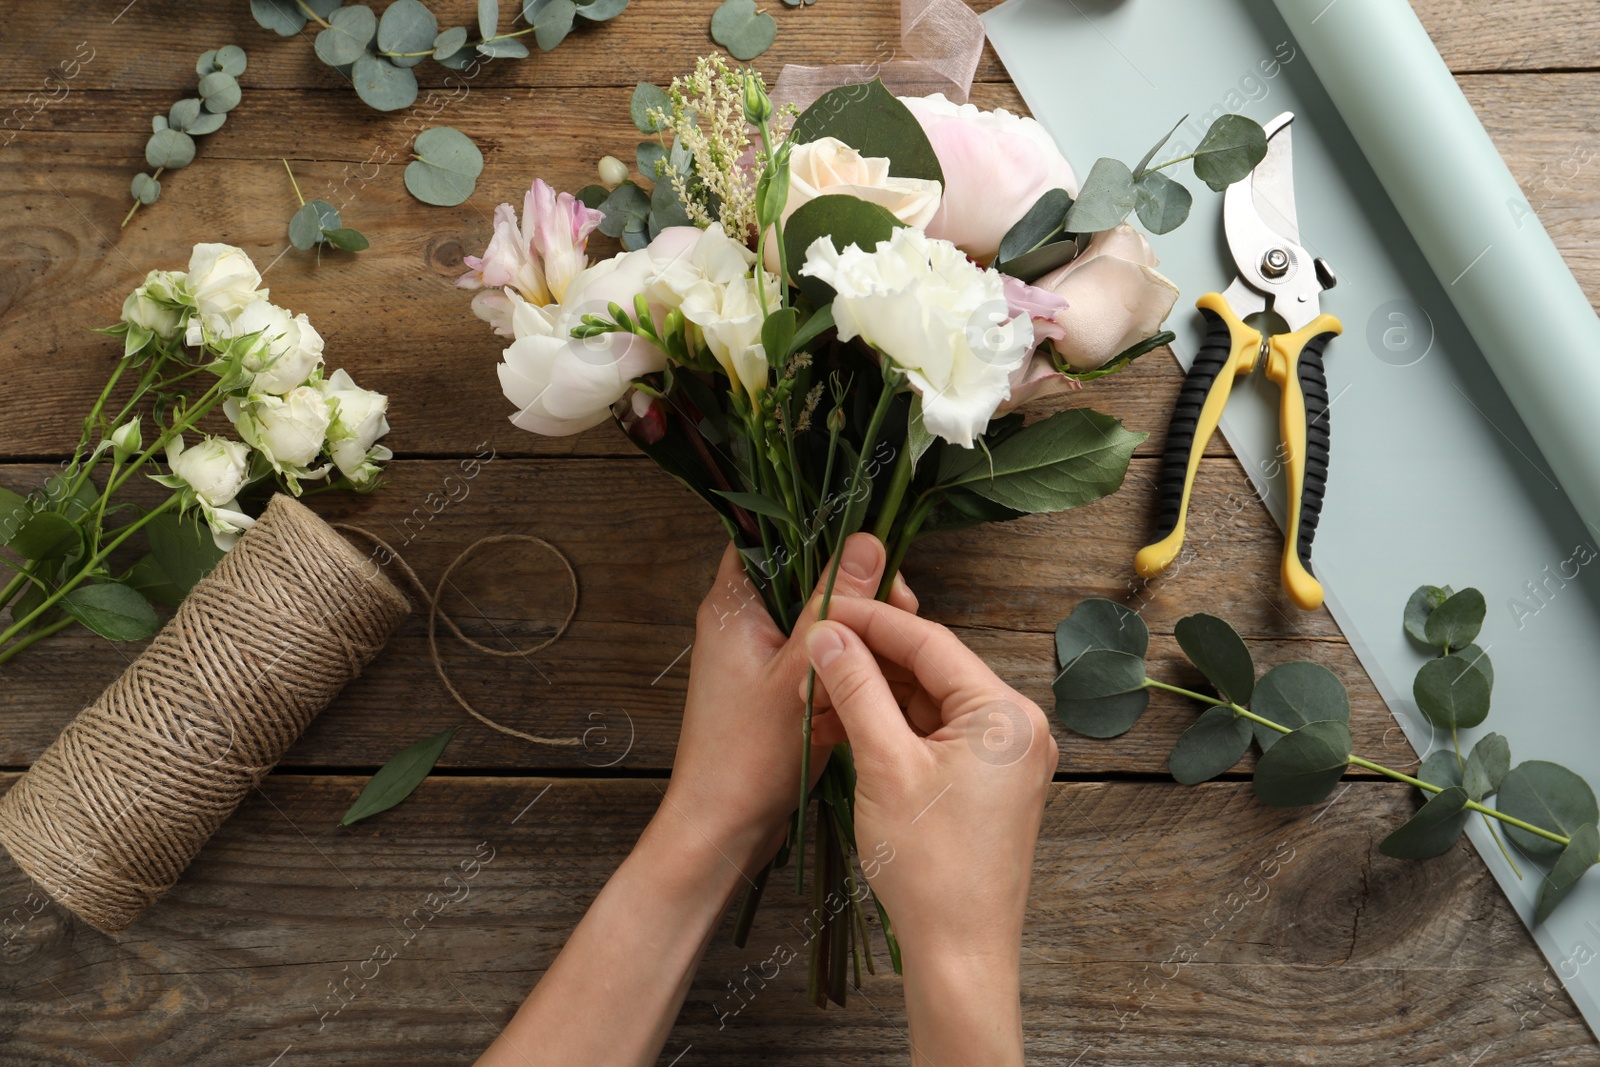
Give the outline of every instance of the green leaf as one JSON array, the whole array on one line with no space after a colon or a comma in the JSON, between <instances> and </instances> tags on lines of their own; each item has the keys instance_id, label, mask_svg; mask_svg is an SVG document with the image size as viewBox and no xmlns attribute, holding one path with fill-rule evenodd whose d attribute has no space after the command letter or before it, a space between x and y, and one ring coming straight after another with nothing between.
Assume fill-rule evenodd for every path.
<instances>
[{"instance_id":1,"label":"green leaf","mask_svg":"<svg viewBox=\"0 0 1600 1067\"><path fill-rule=\"evenodd\" d=\"M664 90L648 82L641 82L636 85L630 101L630 115L636 127L643 133L654 133L664 128L651 120L646 112L652 109L660 109L664 116L670 120L673 110L670 98Z\"/></svg>"},{"instance_id":2,"label":"green leaf","mask_svg":"<svg viewBox=\"0 0 1600 1067\"><path fill-rule=\"evenodd\" d=\"M1582 826L1600 822L1600 814L1593 791L1584 779L1564 766L1549 761L1527 760L1511 769L1502 779L1494 806L1500 812L1551 832L1570 837ZM1510 825L1504 827L1507 837L1526 852L1535 856L1553 856L1562 850L1563 845Z\"/></svg>"},{"instance_id":3,"label":"green leaf","mask_svg":"<svg viewBox=\"0 0 1600 1067\"><path fill-rule=\"evenodd\" d=\"M1183 617L1175 626L1174 633L1180 648L1225 699L1242 706L1248 705L1254 690L1255 672L1253 661L1242 639L1228 623L1217 617L1202 613Z\"/></svg>"},{"instance_id":4,"label":"green leaf","mask_svg":"<svg viewBox=\"0 0 1600 1067\"><path fill-rule=\"evenodd\" d=\"M459 728L453 726L398 753L373 775L356 801L341 819L340 826L347 826L393 807L409 796L428 775L438 759Z\"/></svg>"},{"instance_id":5,"label":"green leaf","mask_svg":"<svg viewBox=\"0 0 1600 1067\"><path fill-rule=\"evenodd\" d=\"M227 117L225 113L213 112L205 109L197 117L187 128L186 132L193 136L214 133L224 125Z\"/></svg>"},{"instance_id":6,"label":"green leaf","mask_svg":"<svg viewBox=\"0 0 1600 1067\"><path fill-rule=\"evenodd\" d=\"M1074 260L1083 251L1079 241L1069 235L1063 239L1045 244L1012 260L995 263L996 269L1026 282L1033 282L1044 275Z\"/></svg>"},{"instance_id":7,"label":"green leaf","mask_svg":"<svg viewBox=\"0 0 1600 1067\"><path fill-rule=\"evenodd\" d=\"M1093 699L1144 690L1145 671L1143 657L1115 649L1097 648L1084 651L1065 664L1054 684L1057 697L1076 700Z\"/></svg>"},{"instance_id":8,"label":"green leaf","mask_svg":"<svg viewBox=\"0 0 1600 1067\"><path fill-rule=\"evenodd\" d=\"M136 561L123 580L126 585L153 601L175 608L180 604L185 594L166 575L152 554L147 554Z\"/></svg>"},{"instance_id":9,"label":"green leaf","mask_svg":"<svg viewBox=\"0 0 1600 1067\"><path fill-rule=\"evenodd\" d=\"M502 38L480 42L477 46L477 51L484 56L500 58L524 58L530 54L526 45L520 40L513 38Z\"/></svg>"},{"instance_id":10,"label":"green leaf","mask_svg":"<svg viewBox=\"0 0 1600 1067\"><path fill-rule=\"evenodd\" d=\"M1318 664L1301 661L1278 664L1263 675L1257 684L1249 708L1257 714L1294 730L1313 721L1326 720L1349 721L1350 705L1345 687L1333 672ZM1253 724L1253 732L1264 753L1284 734L1260 724Z\"/></svg>"},{"instance_id":11,"label":"green leaf","mask_svg":"<svg viewBox=\"0 0 1600 1067\"><path fill-rule=\"evenodd\" d=\"M1148 707L1149 695L1144 686L1144 657L1148 649L1148 630L1139 615L1125 606L1099 597L1082 600L1056 628L1057 662L1064 668L1053 683L1057 715L1069 729L1089 737L1108 738L1127 732Z\"/></svg>"},{"instance_id":12,"label":"green leaf","mask_svg":"<svg viewBox=\"0 0 1600 1067\"><path fill-rule=\"evenodd\" d=\"M650 196L632 181L624 181L615 188L598 207L604 216L599 227L601 232L612 237L621 237L631 220L644 218L649 214L651 205Z\"/></svg>"},{"instance_id":13,"label":"green leaf","mask_svg":"<svg viewBox=\"0 0 1600 1067\"><path fill-rule=\"evenodd\" d=\"M1137 358L1170 344L1177 336L1171 331L1162 331L1133 344L1097 369L1083 372L1067 372L1068 376L1080 382L1088 382L1117 373Z\"/></svg>"},{"instance_id":14,"label":"green leaf","mask_svg":"<svg viewBox=\"0 0 1600 1067\"><path fill-rule=\"evenodd\" d=\"M543 51L550 51L562 42L572 29L577 7L573 0L549 0L541 7L533 24L535 28L535 39L539 48Z\"/></svg>"},{"instance_id":15,"label":"green leaf","mask_svg":"<svg viewBox=\"0 0 1600 1067\"><path fill-rule=\"evenodd\" d=\"M1102 598L1086 598L1079 603L1067 617L1058 624L1055 637L1058 664L1064 666L1085 652L1094 649L1109 649L1123 652L1143 659L1148 652L1149 634L1146 624L1138 613L1122 604Z\"/></svg>"},{"instance_id":16,"label":"green leaf","mask_svg":"<svg viewBox=\"0 0 1600 1067\"><path fill-rule=\"evenodd\" d=\"M1193 163L1195 174L1217 192L1242 179L1266 156L1267 140L1260 124L1242 115L1222 115L1213 122L1194 153Z\"/></svg>"},{"instance_id":17,"label":"green leaf","mask_svg":"<svg viewBox=\"0 0 1600 1067\"><path fill-rule=\"evenodd\" d=\"M217 50L209 50L201 54L196 63L196 74L202 77L219 69L216 60Z\"/></svg>"},{"instance_id":18,"label":"green leaf","mask_svg":"<svg viewBox=\"0 0 1600 1067\"><path fill-rule=\"evenodd\" d=\"M999 265L1011 261L1060 237L1064 231L1065 218L1073 202L1072 197L1064 189L1049 189L1040 195L1025 215L1010 228L1002 239L996 261L997 269L1005 269Z\"/></svg>"},{"instance_id":19,"label":"green leaf","mask_svg":"<svg viewBox=\"0 0 1600 1067\"><path fill-rule=\"evenodd\" d=\"M1413 694L1419 708L1431 724L1442 729L1469 728L1480 724L1488 715L1490 700L1488 683L1483 673L1460 656L1449 655L1426 662L1414 679Z\"/></svg>"},{"instance_id":20,"label":"green leaf","mask_svg":"<svg viewBox=\"0 0 1600 1067\"><path fill-rule=\"evenodd\" d=\"M461 51L469 36L468 30L464 27L457 26L441 31L435 38L433 42L434 51L433 56L436 60L443 60Z\"/></svg>"},{"instance_id":21,"label":"green leaf","mask_svg":"<svg viewBox=\"0 0 1600 1067\"><path fill-rule=\"evenodd\" d=\"M247 70L247 56L243 49L235 45L227 45L217 50L214 54L214 61L216 68L236 78ZM207 71L200 71L197 64L197 73L204 75Z\"/></svg>"},{"instance_id":22,"label":"green leaf","mask_svg":"<svg viewBox=\"0 0 1600 1067\"><path fill-rule=\"evenodd\" d=\"M350 72L350 78L359 98L370 107L380 111L392 111L409 107L416 100L418 85L414 73L408 68L398 67L387 59L365 51L355 62Z\"/></svg>"},{"instance_id":23,"label":"green leaf","mask_svg":"<svg viewBox=\"0 0 1600 1067\"><path fill-rule=\"evenodd\" d=\"M156 201L160 193L160 183L149 174L141 172L132 178L131 189L132 196L142 204L147 205Z\"/></svg>"},{"instance_id":24,"label":"green leaf","mask_svg":"<svg viewBox=\"0 0 1600 1067\"><path fill-rule=\"evenodd\" d=\"M1101 157L1094 164L1066 218L1066 230L1075 233L1091 233L1109 230L1120 224L1135 207L1137 196L1131 173L1123 162L1107 157Z\"/></svg>"},{"instance_id":25,"label":"green leaf","mask_svg":"<svg viewBox=\"0 0 1600 1067\"><path fill-rule=\"evenodd\" d=\"M1456 650L1473 642L1481 629L1486 613L1484 596L1477 589L1468 588L1449 597L1429 614L1424 625L1424 633L1427 643L1435 647Z\"/></svg>"},{"instance_id":26,"label":"green leaf","mask_svg":"<svg viewBox=\"0 0 1600 1067\"><path fill-rule=\"evenodd\" d=\"M338 227L340 219L337 209L325 201L313 200L302 205L291 218L288 230L289 238L294 247L305 252L319 243L324 228Z\"/></svg>"},{"instance_id":27,"label":"green leaf","mask_svg":"<svg viewBox=\"0 0 1600 1067\"><path fill-rule=\"evenodd\" d=\"M1404 623L1407 633L1418 643L1425 646L1432 647L1426 635L1426 621L1433 611L1451 595L1449 589L1435 586L1423 585L1413 592L1407 603L1404 613Z\"/></svg>"},{"instance_id":28,"label":"green leaf","mask_svg":"<svg viewBox=\"0 0 1600 1067\"><path fill-rule=\"evenodd\" d=\"M979 495L1016 510L1032 513L1060 511L1088 503L1115 491L1121 485L1134 449L1149 435L1126 430L1120 421L1089 409L1075 408L1061 411L1023 428L992 449L992 464L976 449L946 449L939 474L941 484L965 486Z\"/></svg>"},{"instance_id":29,"label":"green leaf","mask_svg":"<svg viewBox=\"0 0 1600 1067\"><path fill-rule=\"evenodd\" d=\"M711 21L711 35L713 40L727 49L736 60L747 61L756 58L769 48L775 39L777 30L776 20L770 15L758 9L755 0L725 0L713 14Z\"/></svg>"},{"instance_id":30,"label":"green leaf","mask_svg":"<svg viewBox=\"0 0 1600 1067\"><path fill-rule=\"evenodd\" d=\"M653 233L670 226L681 226L690 225L689 217L670 180L663 179L655 184L650 195L652 224L654 228Z\"/></svg>"},{"instance_id":31,"label":"green leaf","mask_svg":"<svg viewBox=\"0 0 1600 1067\"><path fill-rule=\"evenodd\" d=\"M799 524L783 505L769 497L758 493L716 490L712 492L747 511L758 513L782 522L798 529Z\"/></svg>"},{"instance_id":32,"label":"green leaf","mask_svg":"<svg viewBox=\"0 0 1600 1067\"><path fill-rule=\"evenodd\" d=\"M913 464L919 461L936 440L935 436L927 429L922 409L922 399L920 394L913 393L907 417L907 443Z\"/></svg>"},{"instance_id":33,"label":"green leaf","mask_svg":"<svg viewBox=\"0 0 1600 1067\"><path fill-rule=\"evenodd\" d=\"M1470 643L1453 650L1454 654L1467 661L1484 675L1488 685L1492 692L1494 678L1494 671L1492 662L1485 651L1475 644Z\"/></svg>"},{"instance_id":34,"label":"green leaf","mask_svg":"<svg viewBox=\"0 0 1600 1067\"><path fill-rule=\"evenodd\" d=\"M405 186L418 200L438 206L455 206L467 200L473 194L476 179L483 169L483 155L469 138L454 128L441 126L423 131L416 139L413 150L417 158L408 164L405 173Z\"/></svg>"},{"instance_id":35,"label":"green leaf","mask_svg":"<svg viewBox=\"0 0 1600 1067\"><path fill-rule=\"evenodd\" d=\"M137 641L153 636L159 628L160 622L154 610L144 596L125 585L114 583L79 586L64 595L58 603L62 609L92 631L112 641Z\"/></svg>"},{"instance_id":36,"label":"green leaf","mask_svg":"<svg viewBox=\"0 0 1600 1067\"><path fill-rule=\"evenodd\" d=\"M1552 869L1543 881L1535 913L1534 923L1542 923L1568 894L1587 870L1600 861L1600 833L1595 824L1591 823L1581 827L1571 835L1571 842L1563 851Z\"/></svg>"},{"instance_id":37,"label":"green leaf","mask_svg":"<svg viewBox=\"0 0 1600 1067\"><path fill-rule=\"evenodd\" d=\"M153 558L166 578L182 595L186 595L200 579L207 575L226 554L217 547L208 527L191 517L179 518L168 511L150 519L144 528Z\"/></svg>"},{"instance_id":38,"label":"green leaf","mask_svg":"<svg viewBox=\"0 0 1600 1067\"><path fill-rule=\"evenodd\" d=\"M1193 199L1186 187L1159 172L1148 172L1135 181L1135 206L1139 219L1150 232L1158 235L1167 233L1177 228L1188 218Z\"/></svg>"},{"instance_id":39,"label":"green leaf","mask_svg":"<svg viewBox=\"0 0 1600 1067\"><path fill-rule=\"evenodd\" d=\"M24 519L8 539L8 545L27 559L44 560L62 556L81 543L79 526L56 511L39 511Z\"/></svg>"},{"instance_id":40,"label":"green leaf","mask_svg":"<svg viewBox=\"0 0 1600 1067\"><path fill-rule=\"evenodd\" d=\"M602 22L611 19L622 13L628 6L629 0L587 0L577 5L577 14L591 21Z\"/></svg>"},{"instance_id":41,"label":"green leaf","mask_svg":"<svg viewBox=\"0 0 1600 1067\"><path fill-rule=\"evenodd\" d=\"M1094 738L1111 738L1126 733L1138 720L1147 708L1149 701L1148 689L1099 698L1081 699L1062 698L1058 692L1055 710L1064 725L1075 733Z\"/></svg>"},{"instance_id":42,"label":"green leaf","mask_svg":"<svg viewBox=\"0 0 1600 1067\"><path fill-rule=\"evenodd\" d=\"M180 131L187 132L190 126L201 113L201 101L197 98L185 98L174 103L169 110L168 117L168 128Z\"/></svg>"},{"instance_id":43,"label":"green leaf","mask_svg":"<svg viewBox=\"0 0 1600 1067\"><path fill-rule=\"evenodd\" d=\"M1226 771L1238 762L1248 748L1252 735L1250 720L1237 716L1227 707L1211 707L1181 735L1169 757L1169 769L1175 780L1182 784L1190 785L1209 780Z\"/></svg>"},{"instance_id":44,"label":"green leaf","mask_svg":"<svg viewBox=\"0 0 1600 1067\"><path fill-rule=\"evenodd\" d=\"M432 52L438 32L437 18L427 6L418 0L394 0L383 12L376 31L377 46L380 51L398 53ZM425 56L389 57L399 65L410 66L420 62Z\"/></svg>"},{"instance_id":45,"label":"green leaf","mask_svg":"<svg viewBox=\"0 0 1600 1067\"><path fill-rule=\"evenodd\" d=\"M308 19L293 0L250 0L250 7L252 15L258 24L284 37L297 35L305 26Z\"/></svg>"},{"instance_id":46,"label":"green leaf","mask_svg":"<svg viewBox=\"0 0 1600 1067\"><path fill-rule=\"evenodd\" d=\"M791 349L791 345L797 329L798 313L793 307L775 308L763 322L761 333L761 342L769 360L775 362L781 360Z\"/></svg>"},{"instance_id":47,"label":"green leaf","mask_svg":"<svg viewBox=\"0 0 1600 1067\"><path fill-rule=\"evenodd\" d=\"M480 38L486 39L495 36L497 32L499 13L498 0L477 0L477 14L479 33Z\"/></svg>"},{"instance_id":48,"label":"green leaf","mask_svg":"<svg viewBox=\"0 0 1600 1067\"><path fill-rule=\"evenodd\" d=\"M1351 750L1351 739L1347 724L1337 720L1317 720L1309 723L1283 736L1259 758L1254 777L1254 791L1259 799L1270 806L1296 806L1316 803L1330 794L1344 773Z\"/></svg>"},{"instance_id":49,"label":"green leaf","mask_svg":"<svg viewBox=\"0 0 1600 1067\"><path fill-rule=\"evenodd\" d=\"M152 134L146 145L145 158L148 165L153 168L178 169L187 165L193 160L195 152L195 143L187 134L169 128Z\"/></svg>"},{"instance_id":50,"label":"green leaf","mask_svg":"<svg viewBox=\"0 0 1600 1067\"><path fill-rule=\"evenodd\" d=\"M824 332L835 327L832 304L824 304L819 307L799 326L790 342L788 354L801 351Z\"/></svg>"},{"instance_id":51,"label":"green leaf","mask_svg":"<svg viewBox=\"0 0 1600 1067\"><path fill-rule=\"evenodd\" d=\"M323 228L321 235L327 242L344 251L355 252L366 250L370 245L368 239L357 229L346 227Z\"/></svg>"},{"instance_id":52,"label":"green leaf","mask_svg":"<svg viewBox=\"0 0 1600 1067\"><path fill-rule=\"evenodd\" d=\"M329 26L318 33L314 43L314 50L319 59L331 66L340 66L353 63L365 53L377 32L378 19L370 7L358 4L339 7L328 19Z\"/></svg>"},{"instance_id":53,"label":"green leaf","mask_svg":"<svg viewBox=\"0 0 1600 1067\"><path fill-rule=\"evenodd\" d=\"M1420 780L1442 787L1463 786L1462 767L1455 752L1449 749L1441 749L1433 752L1423 761L1415 776ZM1432 797L1433 793L1426 790L1418 790L1426 797Z\"/></svg>"},{"instance_id":54,"label":"green leaf","mask_svg":"<svg viewBox=\"0 0 1600 1067\"><path fill-rule=\"evenodd\" d=\"M201 78L198 85L200 96L207 110L213 113L221 114L229 112L238 105L242 97L240 86L233 76L222 71L218 71Z\"/></svg>"},{"instance_id":55,"label":"green leaf","mask_svg":"<svg viewBox=\"0 0 1600 1067\"><path fill-rule=\"evenodd\" d=\"M830 194L817 197L803 204L793 212L784 226L783 235L787 263L800 288L816 307L829 303L834 295L832 288L821 281L799 273L806 260L807 249L820 237L829 237L836 249L842 250L852 244L869 251L890 237L893 231L904 224L885 208L848 195Z\"/></svg>"},{"instance_id":56,"label":"green leaf","mask_svg":"<svg viewBox=\"0 0 1600 1067\"><path fill-rule=\"evenodd\" d=\"M167 116L158 114L152 116L152 132L158 132L168 128Z\"/></svg>"},{"instance_id":57,"label":"green leaf","mask_svg":"<svg viewBox=\"0 0 1600 1067\"><path fill-rule=\"evenodd\" d=\"M9 545L29 515L30 505L26 497L0 485L0 544Z\"/></svg>"},{"instance_id":58,"label":"green leaf","mask_svg":"<svg viewBox=\"0 0 1600 1067\"><path fill-rule=\"evenodd\" d=\"M1510 750L1508 740L1498 733L1491 732L1480 738L1474 745L1466 760L1461 783L1472 800L1481 801L1498 790L1510 767Z\"/></svg>"},{"instance_id":59,"label":"green leaf","mask_svg":"<svg viewBox=\"0 0 1600 1067\"><path fill-rule=\"evenodd\" d=\"M1385 837L1379 845L1380 852L1387 856L1404 859L1423 859L1441 855L1453 846L1463 831L1470 813L1465 807L1469 796L1460 786L1452 786L1432 796L1408 821Z\"/></svg>"},{"instance_id":60,"label":"green leaf","mask_svg":"<svg viewBox=\"0 0 1600 1067\"><path fill-rule=\"evenodd\" d=\"M801 144L832 136L853 147L863 156L888 158L890 176L943 181L943 172L938 158L921 125L907 107L875 79L869 83L840 86L825 93L796 119L791 134L794 143Z\"/></svg>"},{"instance_id":61,"label":"green leaf","mask_svg":"<svg viewBox=\"0 0 1600 1067\"><path fill-rule=\"evenodd\" d=\"M574 194L575 198L591 209L598 209L609 196L611 191L601 184L591 184L580 189Z\"/></svg>"},{"instance_id":62,"label":"green leaf","mask_svg":"<svg viewBox=\"0 0 1600 1067\"><path fill-rule=\"evenodd\" d=\"M1169 141L1171 137L1187 118L1188 114L1184 114L1169 131L1148 150L1133 169L1133 175L1136 182L1145 175L1147 168L1158 151Z\"/></svg>"}]
</instances>

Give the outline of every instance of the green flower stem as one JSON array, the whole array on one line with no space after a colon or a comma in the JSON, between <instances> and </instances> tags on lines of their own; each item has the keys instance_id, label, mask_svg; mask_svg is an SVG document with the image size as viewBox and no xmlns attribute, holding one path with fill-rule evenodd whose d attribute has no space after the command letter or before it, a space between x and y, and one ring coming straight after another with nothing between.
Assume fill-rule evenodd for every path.
<instances>
[{"instance_id":1,"label":"green flower stem","mask_svg":"<svg viewBox=\"0 0 1600 1067\"><path fill-rule=\"evenodd\" d=\"M4 588L0 590L0 610L8 605L32 579L32 575L28 572L28 565L18 567L18 572L15 577L8 582Z\"/></svg>"},{"instance_id":2,"label":"green flower stem","mask_svg":"<svg viewBox=\"0 0 1600 1067\"><path fill-rule=\"evenodd\" d=\"M911 545L926 518L941 497L931 490L920 495L908 514L890 551L876 598L886 602L896 576Z\"/></svg>"},{"instance_id":3,"label":"green flower stem","mask_svg":"<svg viewBox=\"0 0 1600 1067\"><path fill-rule=\"evenodd\" d=\"M299 203L303 207L305 202L291 169L285 158L280 157L280 160L284 165Z\"/></svg>"},{"instance_id":4,"label":"green flower stem","mask_svg":"<svg viewBox=\"0 0 1600 1067\"><path fill-rule=\"evenodd\" d=\"M901 502L915 472L915 464L912 459L911 432L908 424L906 437L897 457L883 505L873 530L874 536L883 543L888 544L894 524L898 518Z\"/></svg>"},{"instance_id":5,"label":"green flower stem","mask_svg":"<svg viewBox=\"0 0 1600 1067\"><path fill-rule=\"evenodd\" d=\"M806 699L802 727L802 765L799 786L799 802L795 850L796 864L796 892L804 892L804 852L807 810L810 790L810 766L812 727L816 674L814 666L807 666ZM864 434L861 448L852 475L849 493L850 500L860 489L866 463L894 395L888 371L879 398ZM829 563L823 595L818 610L818 622L826 618L843 552L843 541L841 537Z\"/></svg>"},{"instance_id":6,"label":"green flower stem","mask_svg":"<svg viewBox=\"0 0 1600 1067\"><path fill-rule=\"evenodd\" d=\"M1293 732L1291 728L1265 718L1229 701L1217 699L1189 690L1147 678L1143 681L1146 687L1159 689L1183 696L1214 706L1231 708L1236 716L1245 718L1285 734ZM1563 845L1570 845L1570 838L1552 832L1468 799L1465 808L1496 818L1507 824ZM1349 765L1358 766L1436 794L1443 791L1444 787L1432 784L1350 753L1346 760Z\"/></svg>"},{"instance_id":7,"label":"green flower stem","mask_svg":"<svg viewBox=\"0 0 1600 1067\"><path fill-rule=\"evenodd\" d=\"M1507 862L1520 881L1523 877L1521 871L1493 826L1486 815L1481 817L1486 828ZM1451 726L1452 747L1457 759L1458 767L1464 775L1465 769L1465 760L1461 753L1457 727Z\"/></svg>"},{"instance_id":8,"label":"green flower stem","mask_svg":"<svg viewBox=\"0 0 1600 1067\"><path fill-rule=\"evenodd\" d=\"M323 28L329 28L330 24L322 18L302 0L295 0L296 4L309 20L313 21Z\"/></svg>"},{"instance_id":9,"label":"green flower stem","mask_svg":"<svg viewBox=\"0 0 1600 1067\"><path fill-rule=\"evenodd\" d=\"M51 594L34 610L0 634L0 647L4 646L84 580L118 547L140 528L178 503L179 495L175 494L142 517L122 529L117 537L87 561L75 576Z\"/></svg>"},{"instance_id":10,"label":"green flower stem","mask_svg":"<svg viewBox=\"0 0 1600 1067\"><path fill-rule=\"evenodd\" d=\"M172 440L186 430L192 428L221 398L220 379L185 411L185 415L161 434L146 450L129 462L119 476L108 480L106 492L107 497L116 490L159 449L163 448Z\"/></svg>"},{"instance_id":11,"label":"green flower stem","mask_svg":"<svg viewBox=\"0 0 1600 1067\"><path fill-rule=\"evenodd\" d=\"M8 647L0 651L0 664L7 662L14 656L33 644L66 628L76 621L74 617L69 615L47 625L15 642Z\"/></svg>"},{"instance_id":12,"label":"green flower stem","mask_svg":"<svg viewBox=\"0 0 1600 1067\"><path fill-rule=\"evenodd\" d=\"M143 202L135 198L132 206L122 221L119 228L125 228L135 213ZM152 175L153 180L158 179L164 171L165 167L158 167Z\"/></svg>"}]
</instances>

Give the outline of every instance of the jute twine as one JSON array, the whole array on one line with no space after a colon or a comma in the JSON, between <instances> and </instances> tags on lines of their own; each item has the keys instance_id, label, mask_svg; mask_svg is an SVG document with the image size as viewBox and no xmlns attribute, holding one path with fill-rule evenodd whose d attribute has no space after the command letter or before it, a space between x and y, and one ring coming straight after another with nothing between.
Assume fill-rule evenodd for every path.
<instances>
[{"instance_id":1,"label":"jute twine","mask_svg":"<svg viewBox=\"0 0 1600 1067\"><path fill-rule=\"evenodd\" d=\"M79 714L0 802L0 841L22 869L56 900L99 931L118 933L170 888L214 831L268 772L314 717L378 653L411 606L377 566L300 503L278 494L260 519L207 577L198 582L151 644L95 702Z\"/></svg>"}]
</instances>

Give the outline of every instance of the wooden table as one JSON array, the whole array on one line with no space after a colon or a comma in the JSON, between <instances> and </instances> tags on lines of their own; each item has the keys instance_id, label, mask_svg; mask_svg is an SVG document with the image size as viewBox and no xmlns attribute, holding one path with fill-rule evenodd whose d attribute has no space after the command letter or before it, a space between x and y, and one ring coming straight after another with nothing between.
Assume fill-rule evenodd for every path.
<instances>
[{"instance_id":1,"label":"wooden table","mask_svg":"<svg viewBox=\"0 0 1600 1067\"><path fill-rule=\"evenodd\" d=\"M519 662L445 650L454 680L486 712L523 730L588 738L581 748L541 750L469 723L427 783L400 808L347 830L335 825L369 773L408 742L465 720L428 668L423 622L414 617L215 837L175 890L120 939L106 938L50 906L0 956L0 1064L430 1064L470 1062L531 987L656 806L673 754L695 612L723 544L715 519L607 425L574 438L542 439L511 428L494 370L499 347L450 283L487 239L492 205L519 197L535 174L569 190L590 182L599 155L631 156L627 98L637 80L664 83L706 51L711 0L638 3L618 20L528 61L496 63L430 118L474 137L487 160L475 197L455 210L424 207L403 191L407 117L372 113L312 53L310 36L280 40L253 24L243 0L203 5L147 0L58 5L7 0L0 10L0 114L22 105L55 65L77 58L79 77L0 154L0 483L37 486L66 455L116 349L85 329L115 321L122 297L150 268L181 268L197 240L238 243L263 266L275 301L309 314L327 339L328 361L392 396L389 483L374 495L315 497L316 510L390 534L426 581L482 534L526 531L554 541L574 562L583 588L575 622L556 644ZM1245 773L1189 789L1165 775L1165 755L1195 710L1161 698L1131 735L1104 743L1058 733L1063 756L1038 849L1023 961L1030 1062L1073 1064L1571 1064L1600 1062L1594 1040L1469 843L1424 864L1384 858L1375 844L1415 806L1407 790L1354 775L1322 809L1272 810L1254 801ZM1157 353L1080 398L1152 434L1117 496L1080 511L925 540L906 568L929 616L949 623L1005 676L1049 709L1053 626L1082 596L1105 595L1142 603L1162 676L1182 675L1171 626L1195 609L1227 616L1246 634L1259 664L1303 657L1329 665L1350 685L1357 750L1408 767L1415 758L1329 615L1296 613L1273 585L1279 537L1263 507L1196 507L1198 557L1169 580L1129 589L1130 557L1151 525L1160 430L1181 378L1174 360ZM1465 0L1418 0L1419 13L1586 289L1600 293L1600 192L1591 165L1600 106L1600 47L1585 0L1487 6ZM662 1063L900 1063L906 1043L898 981L880 972L844 1010L809 1007L798 963L740 1001L731 992L781 944L800 949L798 901L772 891L746 951L717 936L662 1057ZM77 631L54 637L0 670L0 790L10 783L136 651ZM195 55L228 42L249 51L243 104L124 232L118 230L153 114L193 91ZM522 550L485 553L459 572L447 606L481 641L532 643L565 616L569 593L557 563ZM769 1L782 30L760 66L867 58L898 42L898 3L834 0L795 10ZM372 236L370 252L315 258L289 249L285 224L296 205L279 157L289 158L307 196L347 190L346 221ZM1250 495L1242 470L1219 437L1199 477L1206 498ZM972 97L982 106L1022 106L998 61L987 52ZM472 454L490 455L465 497L434 514L428 497ZM494 855L462 893L444 880L480 847ZM29 885L6 860L0 914L23 905ZM470 3L433 5L469 22Z\"/></svg>"}]
</instances>

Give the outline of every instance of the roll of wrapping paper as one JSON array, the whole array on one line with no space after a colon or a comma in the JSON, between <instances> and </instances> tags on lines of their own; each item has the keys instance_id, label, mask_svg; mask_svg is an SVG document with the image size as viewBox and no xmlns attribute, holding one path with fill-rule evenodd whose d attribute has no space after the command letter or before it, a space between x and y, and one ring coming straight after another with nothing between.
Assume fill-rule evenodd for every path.
<instances>
[{"instance_id":1,"label":"roll of wrapping paper","mask_svg":"<svg viewBox=\"0 0 1600 1067\"><path fill-rule=\"evenodd\" d=\"M1594 432L1600 401L1600 321L1409 4L1399 0L1273 0L1320 81L1577 512L1591 527L1600 529L1600 455Z\"/></svg>"}]
</instances>

